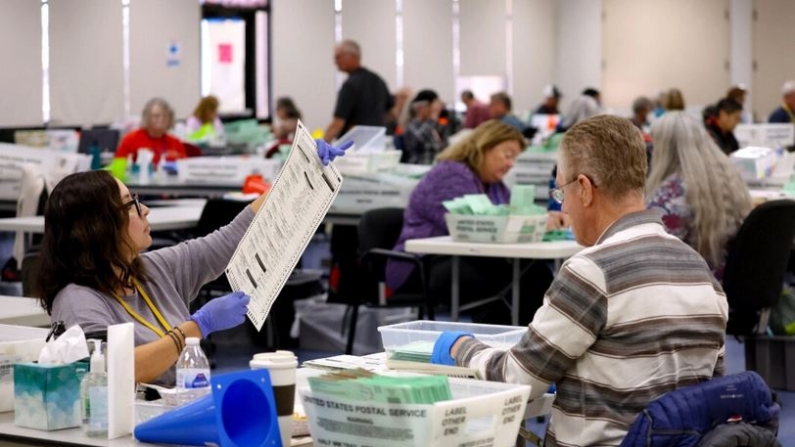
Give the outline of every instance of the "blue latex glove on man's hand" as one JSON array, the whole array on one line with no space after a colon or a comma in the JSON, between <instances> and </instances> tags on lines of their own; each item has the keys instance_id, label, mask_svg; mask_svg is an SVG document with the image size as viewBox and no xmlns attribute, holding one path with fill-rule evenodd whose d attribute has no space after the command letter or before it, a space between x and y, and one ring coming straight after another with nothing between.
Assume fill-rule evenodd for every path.
<instances>
[{"instance_id":1,"label":"blue latex glove on man's hand","mask_svg":"<svg viewBox=\"0 0 795 447\"><path fill-rule=\"evenodd\" d=\"M351 147L354 143L352 140L338 147L333 146L321 139L316 139L318 155L325 167L338 156L344 155L345 151Z\"/></svg>"},{"instance_id":2,"label":"blue latex glove on man's hand","mask_svg":"<svg viewBox=\"0 0 795 447\"><path fill-rule=\"evenodd\" d=\"M198 325L203 337L207 337L211 333L218 331L232 328L241 324L245 321L247 309L250 299L248 295L243 292L238 291L218 298L212 299L189 318Z\"/></svg>"},{"instance_id":3,"label":"blue latex glove on man's hand","mask_svg":"<svg viewBox=\"0 0 795 447\"><path fill-rule=\"evenodd\" d=\"M435 342L431 360L432 364L438 364L455 366L455 360L451 355L451 350L454 344L462 337L469 337L474 338L474 334L461 331L444 331Z\"/></svg>"}]
</instances>

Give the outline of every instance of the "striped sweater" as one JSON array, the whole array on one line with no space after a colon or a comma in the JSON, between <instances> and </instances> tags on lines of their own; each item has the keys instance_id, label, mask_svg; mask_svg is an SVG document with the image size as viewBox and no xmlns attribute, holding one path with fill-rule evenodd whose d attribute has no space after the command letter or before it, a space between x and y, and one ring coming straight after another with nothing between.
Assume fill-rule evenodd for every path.
<instances>
[{"instance_id":1,"label":"striped sweater","mask_svg":"<svg viewBox=\"0 0 795 447\"><path fill-rule=\"evenodd\" d=\"M582 251L565 262L546 294L544 304L537 312L520 342L507 352L491 348L475 340L465 341L457 356L457 364L478 368L487 379L532 385L532 397L539 397L553 382L558 385L545 446L618 446L638 414L653 400L670 391L704 381L723 373L724 336L728 310L726 298L706 263L694 250L664 230L658 213L650 210L624 215L608 228L594 246Z\"/></svg>"}]
</instances>

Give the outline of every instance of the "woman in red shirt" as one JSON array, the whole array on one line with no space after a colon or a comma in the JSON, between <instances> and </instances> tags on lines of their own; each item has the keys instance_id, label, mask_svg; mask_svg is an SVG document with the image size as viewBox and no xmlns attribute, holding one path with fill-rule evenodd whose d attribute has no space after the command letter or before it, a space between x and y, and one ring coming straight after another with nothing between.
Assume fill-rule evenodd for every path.
<instances>
[{"instance_id":1,"label":"woman in red shirt","mask_svg":"<svg viewBox=\"0 0 795 447\"><path fill-rule=\"evenodd\" d=\"M121 142L116 152L116 157L127 158L131 153L135 161L139 149L150 149L154 154L153 162L156 166L163 155L168 162L187 157L183 142L167 134L168 130L174 125L174 112L170 105L162 98L153 98L145 104L142 114L141 127L125 136Z\"/></svg>"}]
</instances>

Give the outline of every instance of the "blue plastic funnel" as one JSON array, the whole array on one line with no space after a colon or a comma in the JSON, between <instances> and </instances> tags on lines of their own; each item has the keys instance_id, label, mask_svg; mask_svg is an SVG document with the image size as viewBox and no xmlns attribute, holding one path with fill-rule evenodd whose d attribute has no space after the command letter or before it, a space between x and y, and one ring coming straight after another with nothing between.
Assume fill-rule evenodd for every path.
<instances>
[{"instance_id":1,"label":"blue plastic funnel","mask_svg":"<svg viewBox=\"0 0 795 447\"><path fill-rule=\"evenodd\" d=\"M270 377L266 369L258 369L220 375L211 379L212 393L193 402L170 411L137 426L134 433L135 438L142 442L204 446L211 443L224 447L282 447Z\"/></svg>"}]
</instances>

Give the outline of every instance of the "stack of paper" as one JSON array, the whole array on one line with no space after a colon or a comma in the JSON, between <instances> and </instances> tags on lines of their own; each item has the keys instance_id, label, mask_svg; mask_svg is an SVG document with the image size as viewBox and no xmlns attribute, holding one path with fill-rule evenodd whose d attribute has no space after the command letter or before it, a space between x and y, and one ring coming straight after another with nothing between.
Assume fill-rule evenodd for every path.
<instances>
[{"instance_id":1,"label":"stack of paper","mask_svg":"<svg viewBox=\"0 0 795 447\"><path fill-rule=\"evenodd\" d=\"M452 399L452 395L447 377L441 376L427 376L405 377L384 376L376 375L364 369L342 371L308 379L312 392L336 396L351 400L395 404L429 404Z\"/></svg>"}]
</instances>

